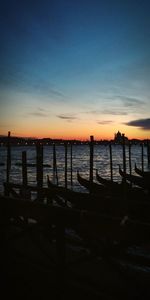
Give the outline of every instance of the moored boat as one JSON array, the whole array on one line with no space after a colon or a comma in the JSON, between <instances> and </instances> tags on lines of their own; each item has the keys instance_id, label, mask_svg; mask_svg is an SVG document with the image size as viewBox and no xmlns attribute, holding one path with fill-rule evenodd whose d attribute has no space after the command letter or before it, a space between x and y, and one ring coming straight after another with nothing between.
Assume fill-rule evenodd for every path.
<instances>
[{"instance_id":1,"label":"moored boat","mask_svg":"<svg viewBox=\"0 0 150 300\"><path fill-rule=\"evenodd\" d=\"M126 180L133 183L134 184L143 188L144 189L150 190L150 183L148 179L143 177L138 176L129 174L124 172L124 171L121 170L120 165L119 168L119 174Z\"/></svg>"},{"instance_id":2,"label":"moored boat","mask_svg":"<svg viewBox=\"0 0 150 300\"><path fill-rule=\"evenodd\" d=\"M96 178L98 182L102 184L107 186L108 187L118 187L119 183L118 185L118 182L115 182L111 180L107 179L106 179L102 177L98 174L98 170L96 170Z\"/></svg>"},{"instance_id":3,"label":"moored boat","mask_svg":"<svg viewBox=\"0 0 150 300\"><path fill-rule=\"evenodd\" d=\"M147 178L145 179L149 179L150 182L150 171L143 171L136 166L136 163L135 165L135 172L142 177Z\"/></svg>"},{"instance_id":4,"label":"moored boat","mask_svg":"<svg viewBox=\"0 0 150 300\"><path fill-rule=\"evenodd\" d=\"M131 186L126 182L122 182L120 183L112 181L113 180L106 179L102 177L98 174L98 171L96 171L96 178L99 183L107 187L107 189L111 191L112 192L119 193L123 193L123 192L125 188L127 189L131 189Z\"/></svg>"},{"instance_id":5,"label":"moored boat","mask_svg":"<svg viewBox=\"0 0 150 300\"><path fill-rule=\"evenodd\" d=\"M95 183L96 182L90 182L90 180L83 178L79 173L78 171L77 173L77 177L78 181L81 185L82 186L89 190L90 191L95 194L96 192L96 194L99 193L100 195L105 194L106 194L106 190L107 191L105 187L103 185Z\"/></svg>"}]
</instances>

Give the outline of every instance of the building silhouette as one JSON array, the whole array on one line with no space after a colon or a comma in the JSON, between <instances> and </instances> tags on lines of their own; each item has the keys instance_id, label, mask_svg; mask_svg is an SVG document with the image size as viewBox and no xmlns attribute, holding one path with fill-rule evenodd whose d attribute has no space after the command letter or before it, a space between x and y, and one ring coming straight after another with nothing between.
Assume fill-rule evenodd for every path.
<instances>
[{"instance_id":1,"label":"building silhouette","mask_svg":"<svg viewBox=\"0 0 150 300\"><path fill-rule=\"evenodd\" d=\"M123 142L127 142L128 140L128 139L125 135L125 134L120 132L119 130L116 134L115 132L114 138L114 142L118 144L122 144Z\"/></svg>"}]
</instances>

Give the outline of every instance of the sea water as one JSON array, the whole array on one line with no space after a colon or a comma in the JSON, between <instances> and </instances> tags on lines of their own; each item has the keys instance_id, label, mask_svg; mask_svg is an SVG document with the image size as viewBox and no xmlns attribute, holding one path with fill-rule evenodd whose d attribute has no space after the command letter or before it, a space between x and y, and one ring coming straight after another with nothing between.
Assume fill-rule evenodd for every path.
<instances>
[{"instance_id":1,"label":"sea water","mask_svg":"<svg viewBox=\"0 0 150 300\"><path fill-rule=\"evenodd\" d=\"M72 187L71 184L71 148L68 144L67 155L67 182L68 188L78 191L84 191L84 188L80 186L77 180L77 170L85 178L89 179L90 161L90 149L89 145L72 145ZM11 159L10 182L17 183L22 183L22 167L16 164L21 163L22 156L22 152L26 150L27 156L27 163L36 163L36 146L12 146L11 149ZM110 179L110 153L108 145L94 145L93 173L93 178L96 182L96 170L97 168L99 175L105 178ZM47 184L47 174L51 180L54 180L53 171L53 146L43 146L43 163L51 166L44 167L43 172L43 183L45 187ZM56 145L56 162L58 178L58 182L60 186L65 186L65 149L64 145ZM119 182L121 181L121 177L119 173L119 165L123 168L123 149L121 145L112 145L112 153L113 175L113 180ZM6 180L7 154L7 147L0 147L0 192L4 191L3 190L3 184ZM135 171L134 172L135 163L140 169L142 166L142 149L140 145L132 145L131 150L131 160L132 172L134 175ZM36 183L36 167L27 167L28 179L28 184L35 185ZM145 145L144 150L143 160L144 162L144 170L148 170L147 148ZM130 147L126 146L126 164L127 172L129 172L129 148Z\"/></svg>"}]
</instances>

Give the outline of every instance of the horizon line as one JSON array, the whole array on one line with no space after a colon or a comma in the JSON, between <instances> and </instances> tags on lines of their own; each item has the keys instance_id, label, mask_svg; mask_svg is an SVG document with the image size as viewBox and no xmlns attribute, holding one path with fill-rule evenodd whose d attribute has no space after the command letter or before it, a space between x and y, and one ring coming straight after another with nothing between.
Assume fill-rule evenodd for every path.
<instances>
[{"instance_id":1,"label":"horizon line","mask_svg":"<svg viewBox=\"0 0 150 300\"><path fill-rule=\"evenodd\" d=\"M107 138L103 139L99 138L100 139L94 139L94 135L90 135L89 138L83 138L85 139L78 138L80 139L74 138L59 138L41 137L24 136L16 136L16 135L14 136L10 135L10 138L16 138L20 139L41 140L48 139L52 141L55 140L60 141L58 140L63 141L78 141L85 142L90 140L90 137L93 137L94 141L114 141L114 138L111 139ZM128 141L134 140L143 141L150 140L149 138L143 138L145 139L137 138L129 138L125 136L125 139L126 137ZM0 135L0 138L8 138L8 135Z\"/></svg>"}]
</instances>

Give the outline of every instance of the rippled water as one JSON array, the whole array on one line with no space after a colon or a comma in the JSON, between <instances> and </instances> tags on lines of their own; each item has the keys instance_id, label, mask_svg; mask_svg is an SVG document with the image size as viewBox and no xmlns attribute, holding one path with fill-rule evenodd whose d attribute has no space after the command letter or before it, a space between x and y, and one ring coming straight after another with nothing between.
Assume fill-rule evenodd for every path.
<instances>
[{"instance_id":1,"label":"rippled water","mask_svg":"<svg viewBox=\"0 0 150 300\"><path fill-rule=\"evenodd\" d=\"M73 145L72 150L72 167L73 171L72 175L73 181L73 190L83 190L77 181L77 170L79 170L81 175L82 175L86 178L89 178L89 172L90 150L88 145ZM12 147L11 150L12 163L11 166L10 181L16 183L22 183L22 176L21 167L17 166L16 167L16 163L21 162L22 151L27 151L27 159L28 163L36 163L36 148L33 146L27 146L23 147ZM108 146L100 145L94 145L94 179L96 182L95 174L95 170L98 169L100 175L105 178L110 178L110 154ZM120 181L121 179L118 169L118 165L123 166L123 153L121 145L113 145L112 148L113 172L113 177L114 181ZM64 186L65 176L64 178L65 168L65 149L63 145L59 145L61 146L56 146L56 157L59 185ZM53 146L44 146L43 152L44 154L44 164L50 164L50 167L44 167L44 185L46 185L47 174L53 179ZM6 179L6 163L7 149L4 147L0 147L0 191L3 191L3 184ZM140 145L135 145L131 147L132 167L132 171L134 175L134 168L135 162L140 169L142 165L142 150ZM36 184L36 167L28 167L28 184ZM68 183L68 187L70 187L71 181L71 156L70 158L71 150L69 145L68 148L68 160L67 158L68 170L67 176ZM147 148L144 146L144 169L148 170L147 152ZM126 163L127 171L129 171L129 150L127 145L126 147ZM1 165L2 162L5 165Z\"/></svg>"}]
</instances>

